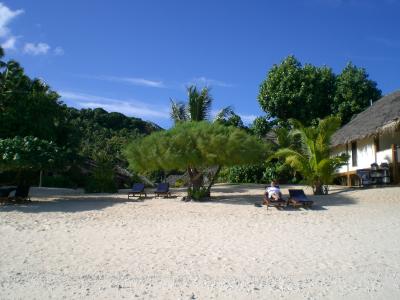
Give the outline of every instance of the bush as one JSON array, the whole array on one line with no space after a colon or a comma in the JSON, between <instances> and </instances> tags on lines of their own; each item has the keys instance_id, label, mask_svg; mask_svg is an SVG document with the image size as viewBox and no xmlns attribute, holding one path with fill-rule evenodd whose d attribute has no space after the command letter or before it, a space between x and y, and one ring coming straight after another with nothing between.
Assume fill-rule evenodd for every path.
<instances>
[{"instance_id":1,"label":"bush","mask_svg":"<svg viewBox=\"0 0 400 300\"><path fill-rule=\"evenodd\" d=\"M194 199L192 200L200 201L209 199L209 194L206 187L203 187L198 190L193 190L192 188L188 188L188 197Z\"/></svg>"},{"instance_id":2,"label":"bush","mask_svg":"<svg viewBox=\"0 0 400 300\"><path fill-rule=\"evenodd\" d=\"M220 182L223 181L230 183L265 183L264 175L265 165L253 165L251 166L236 166L225 168L220 172L219 179Z\"/></svg>"},{"instance_id":3,"label":"bush","mask_svg":"<svg viewBox=\"0 0 400 300\"><path fill-rule=\"evenodd\" d=\"M288 166L278 161L268 162L260 165L242 166L236 166L222 169L219 175L218 181L228 183L253 183L266 184L271 182L272 180L277 179L281 183L295 183L299 181L293 174L293 170Z\"/></svg>"},{"instance_id":4,"label":"bush","mask_svg":"<svg viewBox=\"0 0 400 300\"><path fill-rule=\"evenodd\" d=\"M66 176L61 175L57 175L55 176L43 176L42 181L42 186L46 187L65 188L77 188L77 186L71 179Z\"/></svg>"},{"instance_id":5,"label":"bush","mask_svg":"<svg viewBox=\"0 0 400 300\"><path fill-rule=\"evenodd\" d=\"M185 181L183 179L180 179L176 180L176 181L174 185L175 188L180 188L185 186Z\"/></svg>"},{"instance_id":6,"label":"bush","mask_svg":"<svg viewBox=\"0 0 400 300\"><path fill-rule=\"evenodd\" d=\"M92 175L88 180L85 189L86 192L91 193L113 193L118 191L117 186L115 180L113 165L112 160L104 153L98 153L96 157L96 166Z\"/></svg>"}]
</instances>

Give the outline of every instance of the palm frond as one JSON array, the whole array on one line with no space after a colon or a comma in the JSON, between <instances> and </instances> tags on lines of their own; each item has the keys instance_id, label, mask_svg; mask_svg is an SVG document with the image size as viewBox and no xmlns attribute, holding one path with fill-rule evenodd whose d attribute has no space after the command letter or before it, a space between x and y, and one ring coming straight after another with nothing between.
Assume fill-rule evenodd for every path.
<instances>
[{"instance_id":1,"label":"palm frond","mask_svg":"<svg viewBox=\"0 0 400 300\"><path fill-rule=\"evenodd\" d=\"M171 117L174 121L176 123L187 121L188 118L185 104L181 102L177 102L171 99L170 98L171 104L171 108L170 115Z\"/></svg>"},{"instance_id":2,"label":"palm frond","mask_svg":"<svg viewBox=\"0 0 400 300\"><path fill-rule=\"evenodd\" d=\"M220 121L225 120L234 115L236 115L235 114L232 107L231 106L227 106L220 110L216 115L214 119L214 121Z\"/></svg>"},{"instance_id":3,"label":"palm frond","mask_svg":"<svg viewBox=\"0 0 400 300\"><path fill-rule=\"evenodd\" d=\"M188 112L192 121L203 121L208 119L210 114L212 101L213 100L209 92L209 88L205 87L199 92L195 86L191 86L187 88L188 92Z\"/></svg>"}]
</instances>

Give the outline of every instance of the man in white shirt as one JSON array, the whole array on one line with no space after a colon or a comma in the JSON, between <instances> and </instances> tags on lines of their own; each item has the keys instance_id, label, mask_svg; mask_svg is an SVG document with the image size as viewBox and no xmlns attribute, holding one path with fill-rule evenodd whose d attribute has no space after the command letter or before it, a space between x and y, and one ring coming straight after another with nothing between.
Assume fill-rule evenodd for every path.
<instances>
[{"instance_id":1,"label":"man in white shirt","mask_svg":"<svg viewBox=\"0 0 400 300\"><path fill-rule=\"evenodd\" d=\"M271 183L271 186L266 189L266 191L265 196L269 198L268 199L276 200L280 200L282 197L282 195L279 187L276 181L274 179Z\"/></svg>"}]
</instances>

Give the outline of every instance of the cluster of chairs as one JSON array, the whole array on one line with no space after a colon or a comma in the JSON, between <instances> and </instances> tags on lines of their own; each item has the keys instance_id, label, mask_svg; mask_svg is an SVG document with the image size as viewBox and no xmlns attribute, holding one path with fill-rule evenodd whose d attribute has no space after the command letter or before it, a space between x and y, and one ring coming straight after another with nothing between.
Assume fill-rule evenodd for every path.
<instances>
[{"instance_id":1,"label":"cluster of chairs","mask_svg":"<svg viewBox=\"0 0 400 300\"><path fill-rule=\"evenodd\" d=\"M142 183L134 183L131 190L128 194L128 199L133 198L138 196L141 197L147 197L147 193L145 191L145 185ZM167 197L171 197L171 193L169 189L169 183L159 183L157 186L155 192L154 190L155 197L159 197L162 196Z\"/></svg>"},{"instance_id":2,"label":"cluster of chairs","mask_svg":"<svg viewBox=\"0 0 400 300\"><path fill-rule=\"evenodd\" d=\"M264 200L264 204L268 207L270 206L279 207L277 208L285 207L290 205L294 208L304 207L307 208L313 207L312 206L314 202L312 200L308 199L303 190L301 189L289 189L289 198L286 200L282 198L276 200L274 199L268 198L268 196L266 196Z\"/></svg>"}]
</instances>

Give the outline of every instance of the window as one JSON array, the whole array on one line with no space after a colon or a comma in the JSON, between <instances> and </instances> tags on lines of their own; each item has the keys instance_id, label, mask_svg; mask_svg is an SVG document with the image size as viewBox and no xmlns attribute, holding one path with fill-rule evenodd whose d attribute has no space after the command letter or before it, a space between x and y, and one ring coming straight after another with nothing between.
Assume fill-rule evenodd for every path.
<instances>
[{"instance_id":1,"label":"window","mask_svg":"<svg viewBox=\"0 0 400 300\"><path fill-rule=\"evenodd\" d=\"M355 167L357 166L357 142L352 142L351 144L351 148L352 162L352 166Z\"/></svg>"}]
</instances>

